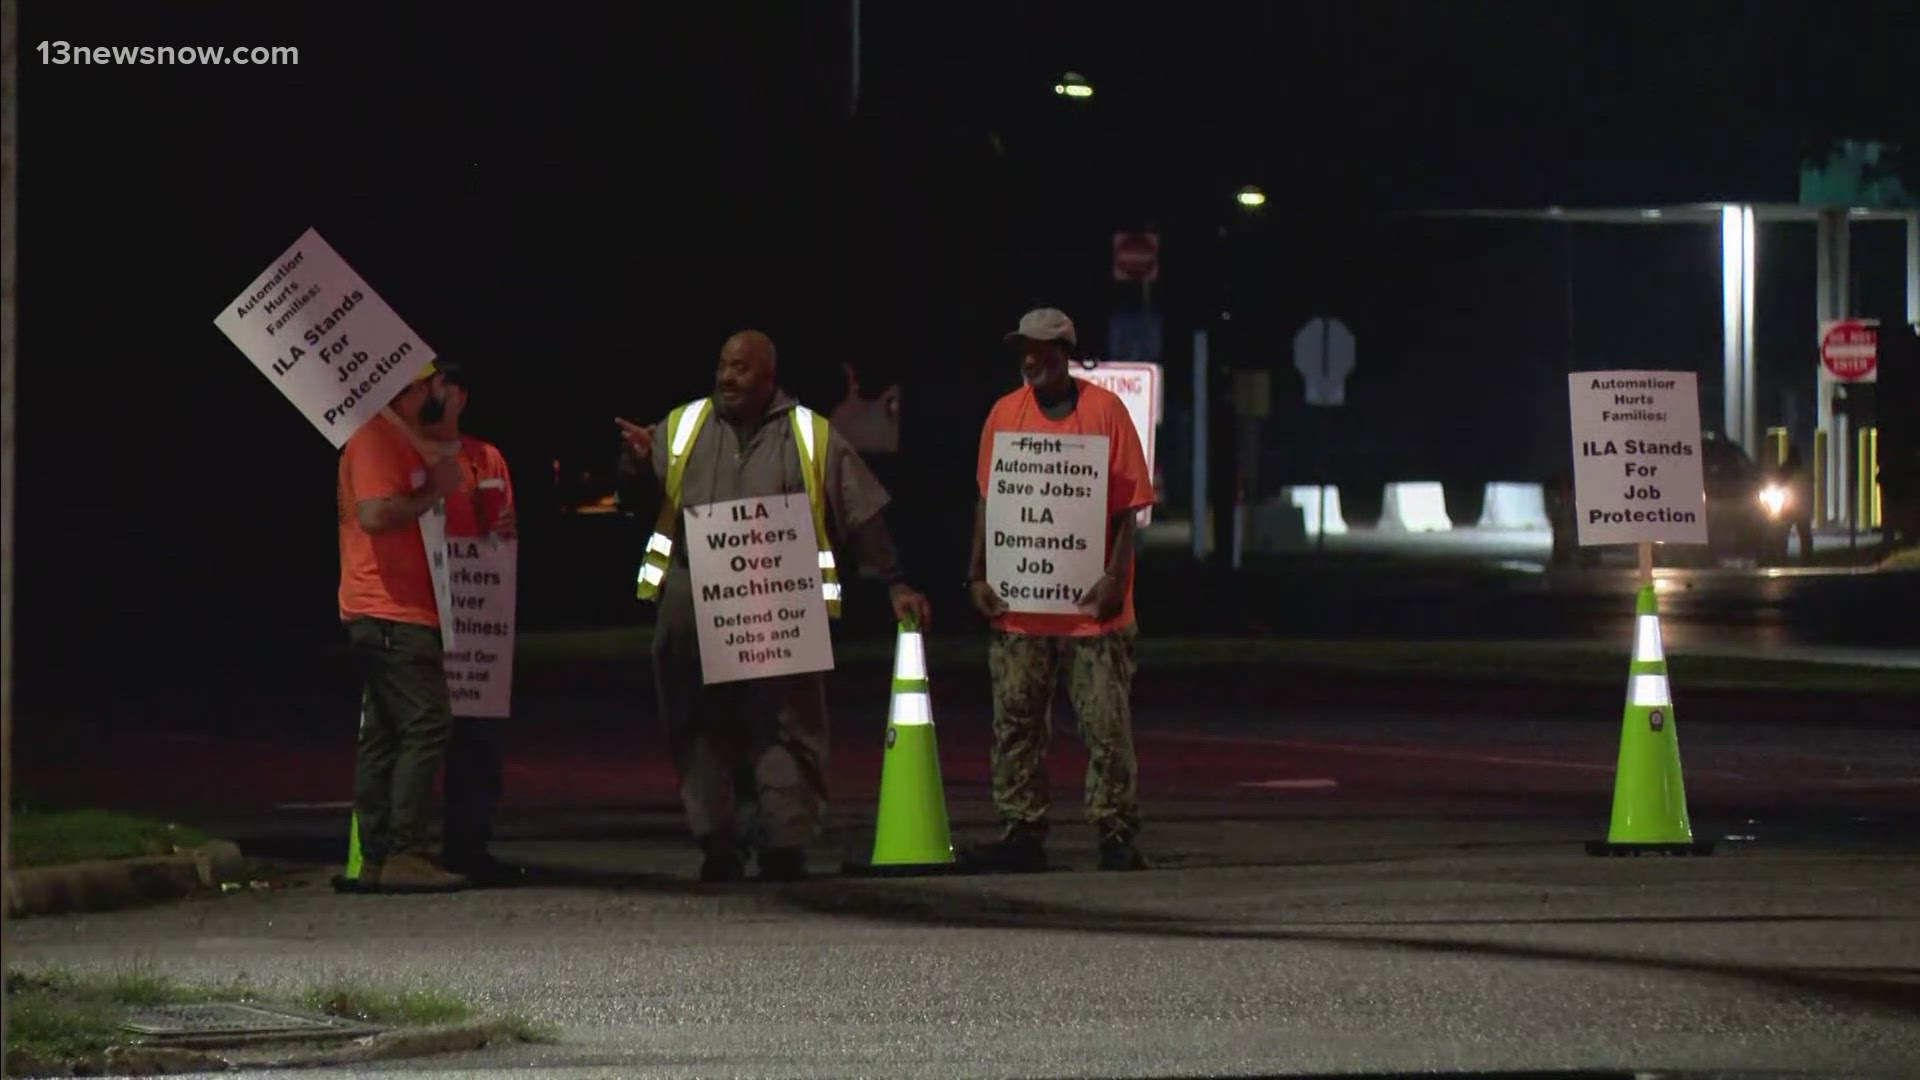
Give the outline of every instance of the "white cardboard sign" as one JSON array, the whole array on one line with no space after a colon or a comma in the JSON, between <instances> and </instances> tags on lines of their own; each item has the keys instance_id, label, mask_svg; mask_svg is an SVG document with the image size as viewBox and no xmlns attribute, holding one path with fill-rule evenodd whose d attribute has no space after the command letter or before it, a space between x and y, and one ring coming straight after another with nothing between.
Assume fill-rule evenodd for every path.
<instances>
[{"instance_id":1,"label":"white cardboard sign","mask_svg":"<svg viewBox=\"0 0 1920 1080\"><path fill-rule=\"evenodd\" d=\"M1162 419L1164 390L1161 364L1146 362L1103 362L1093 369L1078 373L1078 377L1115 393L1126 407L1140 440L1149 477L1154 477L1157 428ZM1151 523L1153 507L1147 507L1137 511L1136 519L1141 526Z\"/></svg>"},{"instance_id":2,"label":"white cardboard sign","mask_svg":"<svg viewBox=\"0 0 1920 1080\"><path fill-rule=\"evenodd\" d=\"M454 715L503 719L510 715L517 605L517 540L489 536L479 538L455 537L445 543L450 582L452 619L460 648L446 652L445 665Z\"/></svg>"},{"instance_id":3,"label":"white cardboard sign","mask_svg":"<svg viewBox=\"0 0 1920 1080\"><path fill-rule=\"evenodd\" d=\"M1649 542L1708 543L1696 374L1689 372L1647 371L1571 372L1569 381L1578 535L1581 546Z\"/></svg>"},{"instance_id":4,"label":"white cardboard sign","mask_svg":"<svg viewBox=\"0 0 1920 1080\"><path fill-rule=\"evenodd\" d=\"M832 669L834 663L811 506L805 493L687 506L683 516L704 682L708 685Z\"/></svg>"},{"instance_id":5,"label":"white cardboard sign","mask_svg":"<svg viewBox=\"0 0 1920 1080\"><path fill-rule=\"evenodd\" d=\"M995 432L985 524L987 576L995 592L1015 613L1082 614L1076 600L1104 574L1106 557L1109 438L1104 436Z\"/></svg>"},{"instance_id":6,"label":"white cardboard sign","mask_svg":"<svg viewBox=\"0 0 1920 1080\"><path fill-rule=\"evenodd\" d=\"M440 624L443 652L452 652L456 646L455 621L450 613L454 611L450 581L450 567L447 552L445 502L441 499L418 518L418 529L428 561ZM425 482L425 473L415 473L415 485L416 492Z\"/></svg>"},{"instance_id":7,"label":"white cardboard sign","mask_svg":"<svg viewBox=\"0 0 1920 1080\"><path fill-rule=\"evenodd\" d=\"M408 385L435 354L340 256L311 228L216 316L214 323L337 448Z\"/></svg>"}]
</instances>

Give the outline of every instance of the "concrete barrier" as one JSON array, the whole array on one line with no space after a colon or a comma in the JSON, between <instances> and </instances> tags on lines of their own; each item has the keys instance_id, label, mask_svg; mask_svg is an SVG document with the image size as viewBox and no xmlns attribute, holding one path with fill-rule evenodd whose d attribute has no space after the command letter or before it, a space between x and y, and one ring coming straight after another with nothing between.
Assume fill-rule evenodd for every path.
<instances>
[{"instance_id":1,"label":"concrete barrier","mask_svg":"<svg viewBox=\"0 0 1920 1080\"><path fill-rule=\"evenodd\" d=\"M1544 530L1551 527L1545 508L1543 485L1536 483L1504 482L1491 482L1486 485L1483 511L1478 525L1484 529L1529 530Z\"/></svg>"},{"instance_id":2,"label":"concrete barrier","mask_svg":"<svg viewBox=\"0 0 1920 1080\"><path fill-rule=\"evenodd\" d=\"M1287 490L1288 501L1300 510L1303 518L1305 535L1309 537L1319 536L1320 530L1319 517L1321 504L1320 497L1321 487L1313 485L1290 486ZM1327 535L1343 535L1349 530L1342 514L1338 486L1330 484L1325 487L1326 531Z\"/></svg>"},{"instance_id":3,"label":"concrete barrier","mask_svg":"<svg viewBox=\"0 0 1920 1080\"><path fill-rule=\"evenodd\" d=\"M1446 512L1444 490L1441 483L1433 481L1406 481L1387 484L1380 526L1381 531L1404 532L1430 532L1451 530L1452 523Z\"/></svg>"}]
</instances>

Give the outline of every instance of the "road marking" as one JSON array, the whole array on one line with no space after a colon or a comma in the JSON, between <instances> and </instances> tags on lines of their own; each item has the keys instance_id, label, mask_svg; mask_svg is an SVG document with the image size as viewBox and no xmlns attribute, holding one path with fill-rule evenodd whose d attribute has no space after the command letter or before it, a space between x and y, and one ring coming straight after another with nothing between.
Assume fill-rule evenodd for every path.
<instances>
[{"instance_id":1,"label":"road marking","mask_svg":"<svg viewBox=\"0 0 1920 1080\"><path fill-rule=\"evenodd\" d=\"M1324 790L1338 788L1338 782L1330 778L1315 778L1311 779L1280 779L1261 781L1241 781L1239 787L1257 788L1271 790Z\"/></svg>"},{"instance_id":2,"label":"road marking","mask_svg":"<svg viewBox=\"0 0 1920 1080\"><path fill-rule=\"evenodd\" d=\"M1592 773L1613 774L1615 765L1548 759L1476 754L1389 746L1343 744L1238 736L1192 735L1159 732L1143 733L1139 737L1234 745L1255 745L1297 750L1335 752L1366 756L1419 759L1474 764L1562 769ZM1689 774L1723 779L1746 780L1743 774L1706 770L1689 769Z\"/></svg>"}]
</instances>

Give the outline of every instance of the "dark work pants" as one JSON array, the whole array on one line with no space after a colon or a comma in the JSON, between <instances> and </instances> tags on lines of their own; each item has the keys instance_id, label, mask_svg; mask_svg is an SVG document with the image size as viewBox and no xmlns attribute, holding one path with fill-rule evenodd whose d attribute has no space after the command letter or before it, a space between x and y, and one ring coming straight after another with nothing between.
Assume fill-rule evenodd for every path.
<instances>
[{"instance_id":1,"label":"dark work pants","mask_svg":"<svg viewBox=\"0 0 1920 1080\"><path fill-rule=\"evenodd\" d=\"M503 788L506 718L456 717L446 753L443 863L454 869L486 858L493 835L493 823Z\"/></svg>"},{"instance_id":2,"label":"dark work pants","mask_svg":"<svg viewBox=\"0 0 1920 1080\"><path fill-rule=\"evenodd\" d=\"M364 859L375 864L402 853L430 855L435 831L435 790L452 722L440 633L433 628L361 616L347 623L350 651L364 690L355 769L354 802Z\"/></svg>"}]
</instances>

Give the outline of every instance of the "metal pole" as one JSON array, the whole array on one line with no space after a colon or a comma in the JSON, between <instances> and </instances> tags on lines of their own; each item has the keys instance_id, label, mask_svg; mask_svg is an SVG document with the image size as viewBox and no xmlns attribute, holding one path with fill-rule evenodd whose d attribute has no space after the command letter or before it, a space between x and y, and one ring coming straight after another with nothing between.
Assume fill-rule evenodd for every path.
<instances>
[{"instance_id":1,"label":"metal pole","mask_svg":"<svg viewBox=\"0 0 1920 1080\"><path fill-rule=\"evenodd\" d=\"M1744 217L1741 206L1727 205L1722 208L1720 237L1722 264L1723 321L1722 416L1722 430L1727 438L1737 443L1741 441L1745 387L1743 379L1742 304L1745 295L1744 270L1746 258L1744 247Z\"/></svg>"},{"instance_id":2,"label":"metal pole","mask_svg":"<svg viewBox=\"0 0 1920 1080\"><path fill-rule=\"evenodd\" d=\"M862 54L861 21L861 0L850 0L850 77L849 119L857 115L862 88L861 82Z\"/></svg>"},{"instance_id":3,"label":"metal pole","mask_svg":"<svg viewBox=\"0 0 1920 1080\"><path fill-rule=\"evenodd\" d=\"M1208 556L1207 535L1208 460L1209 425L1208 408L1208 337L1206 329L1194 330L1193 341L1194 380L1192 470L1193 494L1192 553L1196 561L1204 561Z\"/></svg>"},{"instance_id":4,"label":"metal pole","mask_svg":"<svg viewBox=\"0 0 1920 1080\"><path fill-rule=\"evenodd\" d=\"M1756 460L1759 455L1759 422L1756 344L1754 331L1757 269L1757 229L1756 212L1751 205L1742 210L1742 247L1743 253L1741 311L1741 444Z\"/></svg>"},{"instance_id":5,"label":"metal pole","mask_svg":"<svg viewBox=\"0 0 1920 1080\"><path fill-rule=\"evenodd\" d=\"M1906 247L1906 317L1909 323L1920 322L1920 214L1909 214L1905 223Z\"/></svg>"},{"instance_id":6,"label":"metal pole","mask_svg":"<svg viewBox=\"0 0 1920 1080\"><path fill-rule=\"evenodd\" d=\"M0 3L0 41L5 52L0 55L0 493L0 583L0 867L11 873L11 833L13 710L13 633L16 476L15 459L17 388L16 348L18 147L17 139L18 63L18 8L11 0ZM6 1010L0 1008L0 1046L5 1046ZM0 939L7 937L5 906L0 904ZM5 975L0 973L0 993L4 993Z\"/></svg>"}]
</instances>

